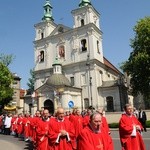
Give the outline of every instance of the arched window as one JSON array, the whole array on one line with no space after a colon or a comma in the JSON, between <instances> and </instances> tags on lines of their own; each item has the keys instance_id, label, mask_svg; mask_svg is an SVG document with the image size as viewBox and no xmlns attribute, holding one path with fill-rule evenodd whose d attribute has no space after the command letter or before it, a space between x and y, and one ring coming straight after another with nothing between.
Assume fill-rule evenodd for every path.
<instances>
[{"instance_id":1,"label":"arched window","mask_svg":"<svg viewBox=\"0 0 150 150\"><path fill-rule=\"evenodd\" d=\"M50 114L53 114L54 112L54 106L53 102L49 99L47 99L44 103L44 109L48 109Z\"/></svg>"},{"instance_id":2,"label":"arched window","mask_svg":"<svg viewBox=\"0 0 150 150\"><path fill-rule=\"evenodd\" d=\"M86 39L82 39L84 40L81 40L81 44L82 52L87 51L87 44Z\"/></svg>"},{"instance_id":3,"label":"arched window","mask_svg":"<svg viewBox=\"0 0 150 150\"><path fill-rule=\"evenodd\" d=\"M81 26L84 26L84 19L81 19Z\"/></svg>"},{"instance_id":4,"label":"arched window","mask_svg":"<svg viewBox=\"0 0 150 150\"><path fill-rule=\"evenodd\" d=\"M40 53L38 57L39 61L40 62L44 62L44 51L40 51Z\"/></svg>"},{"instance_id":5,"label":"arched window","mask_svg":"<svg viewBox=\"0 0 150 150\"><path fill-rule=\"evenodd\" d=\"M44 37L44 33L42 31L41 35L41 39L45 38Z\"/></svg>"},{"instance_id":6,"label":"arched window","mask_svg":"<svg viewBox=\"0 0 150 150\"><path fill-rule=\"evenodd\" d=\"M106 96L107 107L107 111L111 112L115 111L114 110L113 97L112 96L108 96L107 98Z\"/></svg>"}]
</instances>

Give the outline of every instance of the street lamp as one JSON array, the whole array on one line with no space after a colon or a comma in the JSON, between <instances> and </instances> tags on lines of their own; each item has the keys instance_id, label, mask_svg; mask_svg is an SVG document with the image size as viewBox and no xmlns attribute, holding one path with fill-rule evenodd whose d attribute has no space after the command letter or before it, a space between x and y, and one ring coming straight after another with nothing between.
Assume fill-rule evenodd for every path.
<instances>
[{"instance_id":1,"label":"street lamp","mask_svg":"<svg viewBox=\"0 0 150 150\"><path fill-rule=\"evenodd\" d=\"M92 91L92 79L90 69L90 55L88 53L87 58L86 66L88 66L88 72L89 86L90 95L91 105L93 109L93 104Z\"/></svg>"}]
</instances>

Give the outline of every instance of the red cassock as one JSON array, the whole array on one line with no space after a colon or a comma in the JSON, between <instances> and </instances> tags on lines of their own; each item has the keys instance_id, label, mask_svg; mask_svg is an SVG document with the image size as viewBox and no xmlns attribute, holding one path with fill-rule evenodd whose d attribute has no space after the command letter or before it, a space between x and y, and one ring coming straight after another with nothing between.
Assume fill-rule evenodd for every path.
<instances>
[{"instance_id":1,"label":"red cassock","mask_svg":"<svg viewBox=\"0 0 150 150\"><path fill-rule=\"evenodd\" d=\"M19 117L17 123L17 132L19 135L23 133L23 118L21 117Z\"/></svg>"},{"instance_id":2,"label":"red cassock","mask_svg":"<svg viewBox=\"0 0 150 150\"><path fill-rule=\"evenodd\" d=\"M75 132L73 125L69 120L70 119L64 118L64 120L60 122L58 119L54 118L52 120L51 118L50 125L49 135L50 139L50 150L71 150L76 149L76 145ZM61 137L63 136L59 136L60 130L66 130L68 134L68 135Z\"/></svg>"},{"instance_id":3,"label":"red cassock","mask_svg":"<svg viewBox=\"0 0 150 150\"><path fill-rule=\"evenodd\" d=\"M36 142L36 129L38 125L38 122L42 119L39 117L33 117L31 121L30 119L30 123L32 132L32 141L35 142Z\"/></svg>"},{"instance_id":4,"label":"red cassock","mask_svg":"<svg viewBox=\"0 0 150 150\"><path fill-rule=\"evenodd\" d=\"M3 124L1 115L0 118L0 130L2 128L2 124Z\"/></svg>"},{"instance_id":5,"label":"red cassock","mask_svg":"<svg viewBox=\"0 0 150 150\"><path fill-rule=\"evenodd\" d=\"M89 115L85 115L83 119L83 127L85 127L89 124L90 116Z\"/></svg>"},{"instance_id":6,"label":"red cassock","mask_svg":"<svg viewBox=\"0 0 150 150\"><path fill-rule=\"evenodd\" d=\"M112 144L113 146L112 141L109 136L108 133L104 132L106 131L102 129L101 130L99 133L95 133L88 124L82 131L80 135L79 134L78 143L78 150L114 150L114 147L113 149Z\"/></svg>"},{"instance_id":7,"label":"red cassock","mask_svg":"<svg viewBox=\"0 0 150 150\"><path fill-rule=\"evenodd\" d=\"M78 136L81 132L83 128L83 117L81 116L76 116L74 121L73 123L75 130L75 134L77 138Z\"/></svg>"},{"instance_id":8,"label":"red cassock","mask_svg":"<svg viewBox=\"0 0 150 150\"><path fill-rule=\"evenodd\" d=\"M102 125L105 129L108 134L110 134L110 130L107 122L106 117L102 116Z\"/></svg>"},{"instance_id":9,"label":"red cassock","mask_svg":"<svg viewBox=\"0 0 150 150\"><path fill-rule=\"evenodd\" d=\"M17 122L18 118L17 117L13 117L11 121L11 131L16 132L17 130Z\"/></svg>"},{"instance_id":10,"label":"red cassock","mask_svg":"<svg viewBox=\"0 0 150 150\"><path fill-rule=\"evenodd\" d=\"M72 123L75 119L76 115L72 114L69 116L69 119Z\"/></svg>"},{"instance_id":11,"label":"red cassock","mask_svg":"<svg viewBox=\"0 0 150 150\"><path fill-rule=\"evenodd\" d=\"M48 135L50 120L50 118L49 118L45 121L41 120L43 119L39 120L38 119L36 130L36 134L37 148L36 150L49 150L49 142Z\"/></svg>"},{"instance_id":12,"label":"red cassock","mask_svg":"<svg viewBox=\"0 0 150 150\"><path fill-rule=\"evenodd\" d=\"M145 147L144 142L141 135L139 131L136 131L136 136L131 136L133 129L133 124L139 125L141 128L142 130L142 127L140 123L134 115L130 116L126 115L127 114L122 114L122 116L119 122L119 127L120 139L122 147L122 150L146 150Z\"/></svg>"},{"instance_id":13,"label":"red cassock","mask_svg":"<svg viewBox=\"0 0 150 150\"><path fill-rule=\"evenodd\" d=\"M80 132L82 131L83 127L83 117L80 115L81 116L75 115L72 114L69 119L72 123L74 126L76 138L77 138Z\"/></svg>"},{"instance_id":14,"label":"red cassock","mask_svg":"<svg viewBox=\"0 0 150 150\"><path fill-rule=\"evenodd\" d=\"M24 116L23 121L24 135L25 139L26 138L30 137L30 132L31 134L30 129L30 118L29 117L25 117Z\"/></svg>"}]
</instances>

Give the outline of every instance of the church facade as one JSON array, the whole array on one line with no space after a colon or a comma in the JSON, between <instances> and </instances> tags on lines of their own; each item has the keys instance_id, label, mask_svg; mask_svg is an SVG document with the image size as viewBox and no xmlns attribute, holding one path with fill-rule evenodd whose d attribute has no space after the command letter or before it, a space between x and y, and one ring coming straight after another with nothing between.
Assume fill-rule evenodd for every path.
<instances>
[{"instance_id":1,"label":"church facade","mask_svg":"<svg viewBox=\"0 0 150 150\"><path fill-rule=\"evenodd\" d=\"M86 109L90 106L97 108L103 108L107 111L113 112L114 111L121 111L124 104L128 102L127 90L124 84L124 77L122 73L112 64L103 56L102 36L102 32L100 26L100 15L97 11L92 4L90 0L81 0L79 4L78 8L71 11L74 20L74 24L72 28L66 26L62 24L56 24L52 15L52 7L49 1L50 0L46 0L44 7L44 15L41 22L35 24L34 56L35 64L34 72L36 81L35 82L35 89L38 93L37 100L37 109L48 108L52 114L58 106L63 106L66 110L70 110L73 107L77 107L82 110Z\"/></svg>"}]
</instances>

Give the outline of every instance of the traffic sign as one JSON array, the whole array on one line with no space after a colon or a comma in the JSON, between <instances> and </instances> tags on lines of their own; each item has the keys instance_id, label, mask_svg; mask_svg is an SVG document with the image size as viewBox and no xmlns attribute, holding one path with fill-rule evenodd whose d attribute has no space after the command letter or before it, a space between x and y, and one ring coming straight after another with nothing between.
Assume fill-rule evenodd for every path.
<instances>
[{"instance_id":1,"label":"traffic sign","mask_svg":"<svg viewBox=\"0 0 150 150\"><path fill-rule=\"evenodd\" d=\"M68 104L69 108L75 107L74 106L74 102L73 101L69 101Z\"/></svg>"}]
</instances>

